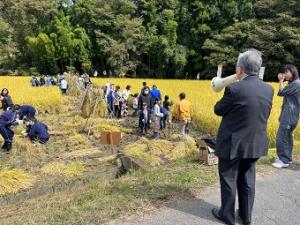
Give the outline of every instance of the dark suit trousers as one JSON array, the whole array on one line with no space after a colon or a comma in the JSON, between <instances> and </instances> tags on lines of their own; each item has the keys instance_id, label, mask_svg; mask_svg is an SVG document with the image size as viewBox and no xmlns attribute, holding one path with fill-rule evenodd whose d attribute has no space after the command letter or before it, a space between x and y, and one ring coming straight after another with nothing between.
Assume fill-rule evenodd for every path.
<instances>
[{"instance_id":1,"label":"dark suit trousers","mask_svg":"<svg viewBox=\"0 0 300 225\"><path fill-rule=\"evenodd\" d=\"M255 167L257 159L234 159L232 160L219 158L219 172L221 188L221 204L220 215L230 223L234 224L235 220L235 206L236 192L238 192L239 208L239 213L244 222L251 222L251 218L254 201L255 193L255 189L256 171Z\"/></svg>"}]
</instances>

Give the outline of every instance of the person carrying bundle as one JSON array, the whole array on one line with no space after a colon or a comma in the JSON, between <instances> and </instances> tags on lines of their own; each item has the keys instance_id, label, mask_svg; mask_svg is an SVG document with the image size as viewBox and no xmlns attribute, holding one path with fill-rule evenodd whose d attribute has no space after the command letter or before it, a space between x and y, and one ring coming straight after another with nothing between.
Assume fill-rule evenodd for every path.
<instances>
[{"instance_id":1,"label":"person carrying bundle","mask_svg":"<svg viewBox=\"0 0 300 225\"><path fill-rule=\"evenodd\" d=\"M42 144L44 144L49 140L50 136L48 132L48 126L41 122L39 122L34 118L30 119L25 117L24 122L27 128L26 133L24 133L24 136L27 137L33 142L37 141L38 142Z\"/></svg>"},{"instance_id":2,"label":"person carrying bundle","mask_svg":"<svg viewBox=\"0 0 300 225\"><path fill-rule=\"evenodd\" d=\"M16 104L15 107L16 112L19 119L22 120L25 118L29 118L30 119L34 118L36 113L36 109L32 106L28 105L20 105Z\"/></svg>"}]
</instances>

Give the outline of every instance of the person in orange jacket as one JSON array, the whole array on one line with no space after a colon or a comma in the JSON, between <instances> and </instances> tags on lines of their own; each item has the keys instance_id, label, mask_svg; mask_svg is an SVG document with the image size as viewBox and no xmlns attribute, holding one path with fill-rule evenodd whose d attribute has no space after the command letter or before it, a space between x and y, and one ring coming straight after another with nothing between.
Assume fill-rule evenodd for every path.
<instances>
[{"instance_id":1,"label":"person in orange jacket","mask_svg":"<svg viewBox=\"0 0 300 225\"><path fill-rule=\"evenodd\" d=\"M179 96L180 101L177 103L176 104L174 109L173 116L180 121L181 125L181 133L183 134L187 134L189 131L188 127L191 122L192 115L193 111L192 112L192 107L191 103L187 100L185 99L186 97L185 93L181 92Z\"/></svg>"}]
</instances>

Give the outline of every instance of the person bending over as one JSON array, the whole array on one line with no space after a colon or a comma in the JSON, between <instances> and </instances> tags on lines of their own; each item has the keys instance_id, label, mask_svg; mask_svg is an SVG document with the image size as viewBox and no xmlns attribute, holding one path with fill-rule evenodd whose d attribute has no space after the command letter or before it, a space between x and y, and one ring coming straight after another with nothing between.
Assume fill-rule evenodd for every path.
<instances>
[{"instance_id":1,"label":"person bending over","mask_svg":"<svg viewBox=\"0 0 300 225\"><path fill-rule=\"evenodd\" d=\"M22 120L25 118L29 118L30 119L34 118L36 113L36 109L32 106L28 105L20 105L16 104L15 107L15 109L17 113L19 119Z\"/></svg>"},{"instance_id":2,"label":"person bending over","mask_svg":"<svg viewBox=\"0 0 300 225\"><path fill-rule=\"evenodd\" d=\"M16 119L16 113L13 106L11 106L11 109L9 109L2 114L0 116L0 133L4 140L4 145L3 143L2 149L7 151L7 152L11 150L12 146L13 136L14 138L14 133L11 129L11 126L14 126L19 124L17 120Z\"/></svg>"},{"instance_id":3,"label":"person bending over","mask_svg":"<svg viewBox=\"0 0 300 225\"><path fill-rule=\"evenodd\" d=\"M32 142L36 142L36 141L42 144L44 144L49 140L50 136L48 130L48 126L41 122L38 122L35 118L30 119L26 118L25 117L24 122L27 128L27 133L24 134L24 136L29 138Z\"/></svg>"}]
</instances>

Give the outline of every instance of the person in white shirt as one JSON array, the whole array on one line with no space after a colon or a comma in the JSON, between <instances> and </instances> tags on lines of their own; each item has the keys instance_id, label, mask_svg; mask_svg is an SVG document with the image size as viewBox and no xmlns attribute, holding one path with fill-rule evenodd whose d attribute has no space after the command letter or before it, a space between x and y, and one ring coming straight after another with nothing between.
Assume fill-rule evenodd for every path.
<instances>
[{"instance_id":1,"label":"person in white shirt","mask_svg":"<svg viewBox=\"0 0 300 225\"><path fill-rule=\"evenodd\" d=\"M138 93L135 93L133 96L132 106L134 110L133 116L136 116L138 113L138 102L139 96L138 98Z\"/></svg>"},{"instance_id":2,"label":"person in white shirt","mask_svg":"<svg viewBox=\"0 0 300 225\"><path fill-rule=\"evenodd\" d=\"M122 98L126 101L127 101L131 93L130 91L131 87L130 85L127 85L125 90L123 90L122 94Z\"/></svg>"},{"instance_id":3,"label":"person in white shirt","mask_svg":"<svg viewBox=\"0 0 300 225\"><path fill-rule=\"evenodd\" d=\"M154 108L154 112L153 116L154 120L153 137L155 139L159 139L160 123L160 122L164 115L165 114L161 113L160 108L160 101L161 100L157 99L156 98Z\"/></svg>"},{"instance_id":4,"label":"person in white shirt","mask_svg":"<svg viewBox=\"0 0 300 225\"><path fill-rule=\"evenodd\" d=\"M61 78L60 87L63 95L66 95L67 94L68 84L67 80L63 77Z\"/></svg>"}]
</instances>

